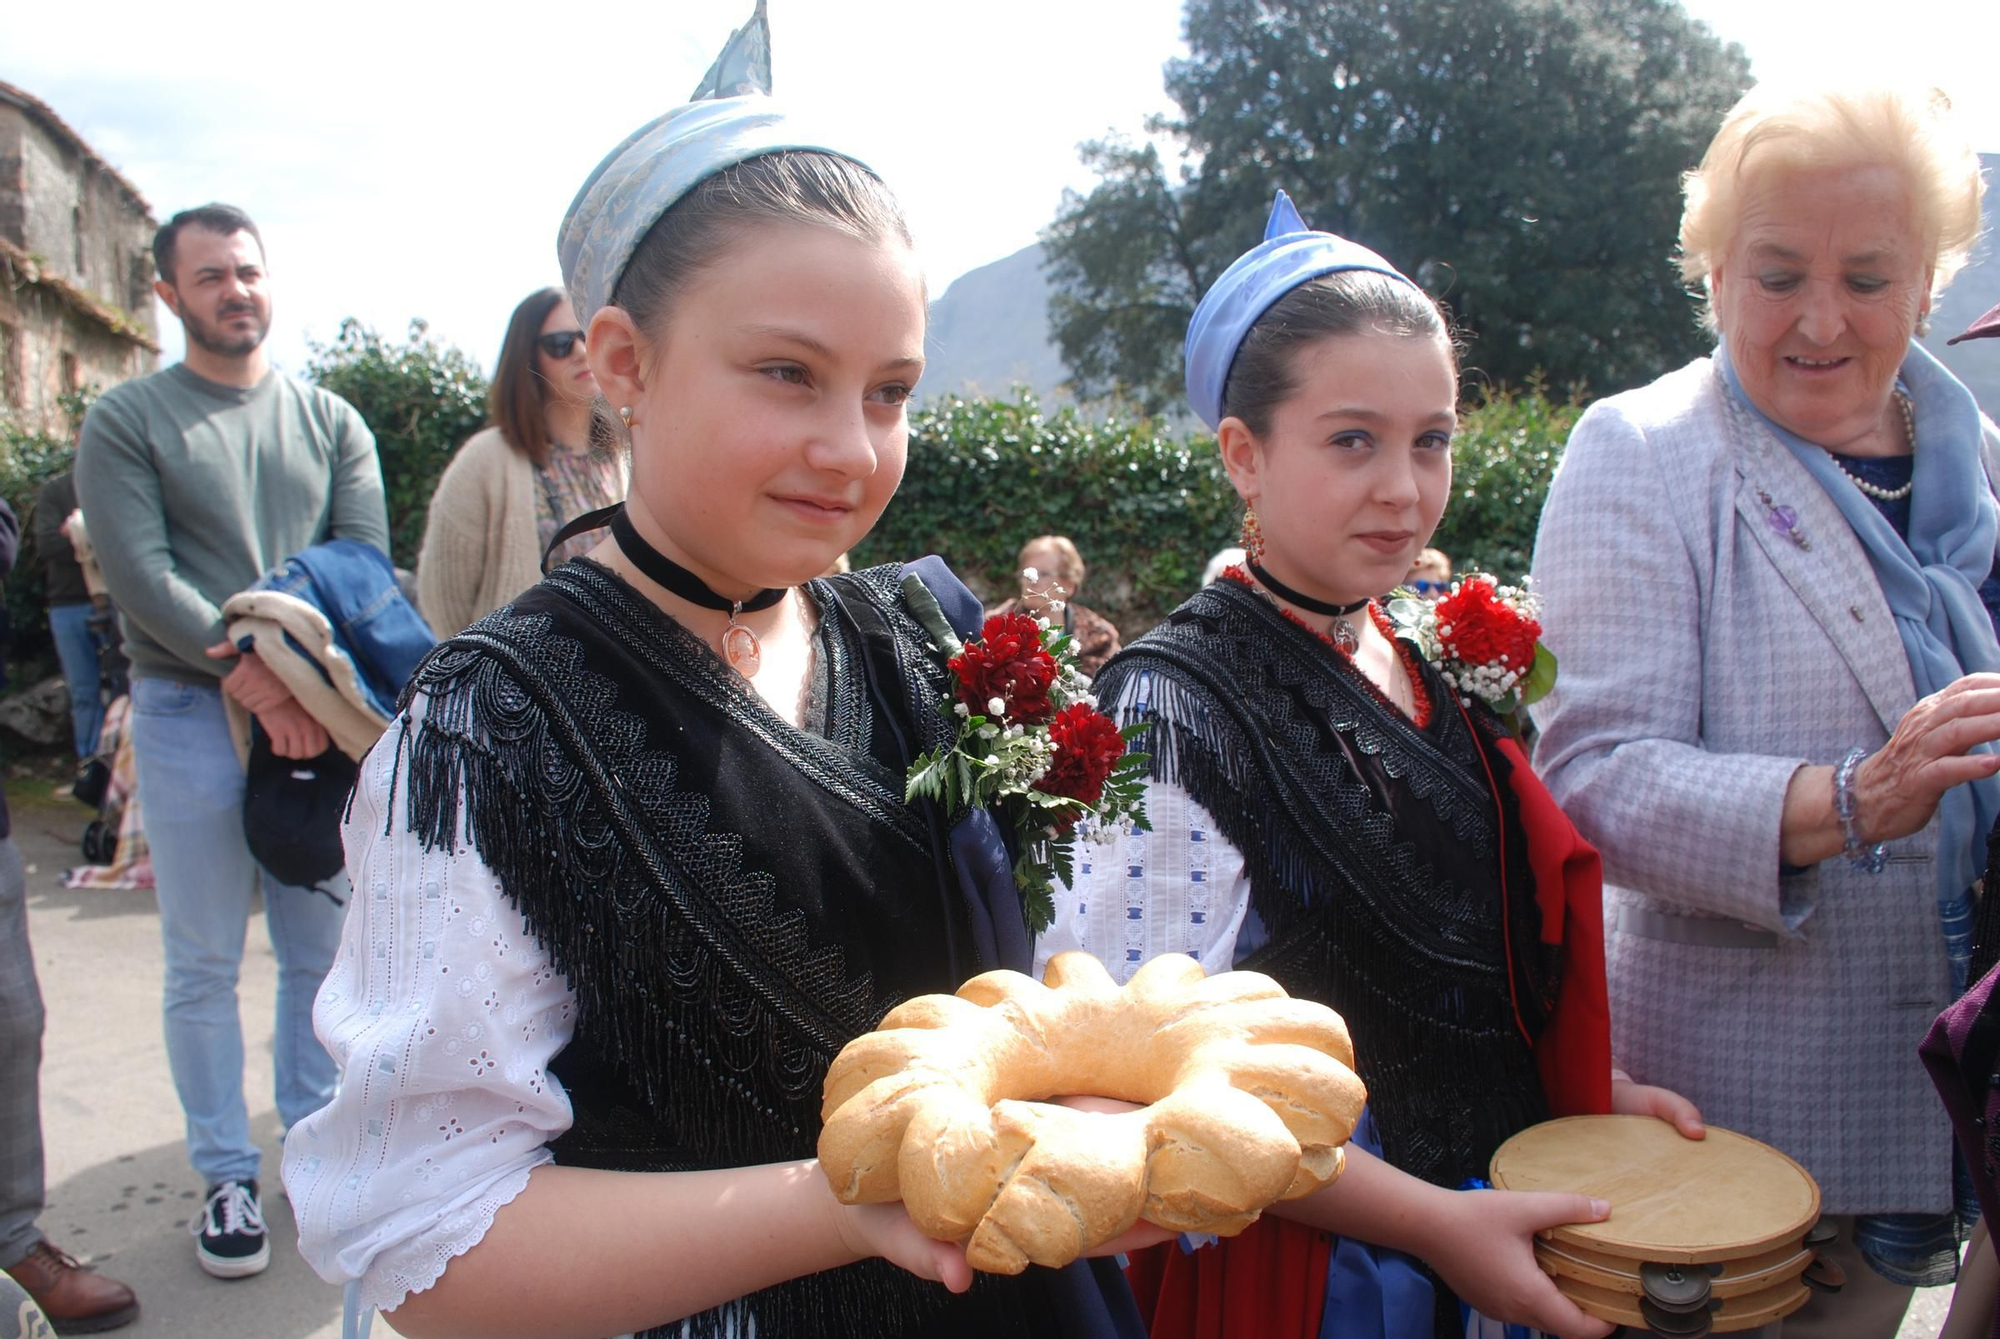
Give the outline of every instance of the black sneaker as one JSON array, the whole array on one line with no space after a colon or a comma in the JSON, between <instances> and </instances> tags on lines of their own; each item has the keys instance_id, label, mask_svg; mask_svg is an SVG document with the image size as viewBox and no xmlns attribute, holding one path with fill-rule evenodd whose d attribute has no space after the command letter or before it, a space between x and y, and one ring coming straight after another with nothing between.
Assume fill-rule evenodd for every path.
<instances>
[{"instance_id":1,"label":"black sneaker","mask_svg":"<svg viewBox=\"0 0 2000 1339\"><path fill-rule=\"evenodd\" d=\"M197 1237L197 1259L201 1268L211 1276L230 1280L262 1273L269 1266L270 1254L256 1180L225 1181L210 1188L203 1211L190 1223L190 1229Z\"/></svg>"}]
</instances>

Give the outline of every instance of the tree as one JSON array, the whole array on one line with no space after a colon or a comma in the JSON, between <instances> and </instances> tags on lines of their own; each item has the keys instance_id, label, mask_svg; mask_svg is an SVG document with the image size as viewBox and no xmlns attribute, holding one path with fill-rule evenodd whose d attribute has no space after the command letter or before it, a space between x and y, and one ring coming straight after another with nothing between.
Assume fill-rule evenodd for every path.
<instances>
[{"instance_id":1,"label":"tree","mask_svg":"<svg viewBox=\"0 0 2000 1339\"><path fill-rule=\"evenodd\" d=\"M4 614L0 614L0 644L9 659L27 667L24 673L10 676L0 669L0 684L29 685L53 670L53 647L48 628L44 559L35 541L35 513L42 484L73 468L75 443L85 414L101 390L94 384L82 390L63 393L58 398L64 426L56 432L0 412L0 495L14 512L19 524L19 544L13 573L7 583Z\"/></svg>"},{"instance_id":2,"label":"tree","mask_svg":"<svg viewBox=\"0 0 2000 1339\"><path fill-rule=\"evenodd\" d=\"M1123 393L1152 410L1180 397L1180 341L1195 300L1236 256L1258 241L1274 189L1289 190L1308 222L1372 246L1448 303L1470 340L1466 367L1498 384L1522 384L1539 372L1555 387L1610 391L1648 380L1707 346L1671 261L1679 221L1679 174L1695 165L1724 113L1750 83L1747 56L1665 0L1188 0L1184 29L1191 56L1168 63L1165 87L1181 112L1149 127L1180 140L1185 156L1174 183L1155 149L1098 141L1083 148L1101 181L1087 196L1069 193L1045 236L1053 288L1052 329L1081 396Z\"/></svg>"},{"instance_id":3,"label":"tree","mask_svg":"<svg viewBox=\"0 0 2000 1339\"><path fill-rule=\"evenodd\" d=\"M396 564L414 569L422 539L428 506L440 475L459 446L486 423L487 381L476 363L465 353L428 335L425 321L412 320L406 341L394 343L352 318L346 318L332 345L312 345L306 377L345 399L358 410L375 435L386 492L392 556Z\"/></svg>"}]
</instances>

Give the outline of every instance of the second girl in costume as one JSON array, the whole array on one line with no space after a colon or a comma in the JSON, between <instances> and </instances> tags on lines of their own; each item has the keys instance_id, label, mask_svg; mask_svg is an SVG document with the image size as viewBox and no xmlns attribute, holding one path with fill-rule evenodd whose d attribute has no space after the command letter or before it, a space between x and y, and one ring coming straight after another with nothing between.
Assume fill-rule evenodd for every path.
<instances>
[{"instance_id":1,"label":"second girl in costume","mask_svg":"<svg viewBox=\"0 0 2000 1339\"><path fill-rule=\"evenodd\" d=\"M1437 525L1449 492L1458 389L1454 346L1436 303L1372 251L1306 227L1281 193L1263 243L1233 264L1195 311L1185 350L1190 403L1217 432L1224 465L1247 507L1246 558L1108 664L1095 684L1102 703L1125 722L1150 722L1149 832L1114 836L1081 859L1037 956L1082 947L1125 974L1158 952L1189 951L1213 971L1253 968L1346 1017L1371 1104L1360 1142L1378 1146L1383 1160L1358 1153L1333 1187L1274 1209L1245 1235L1196 1251L1170 1245L1134 1261L1133 1274L1157 1335L1441 1336L1464 1333L1459 1298L1486 1314L1571 1336L1608 1333L1559 1295L1531 1259L1532 1232L1604 1211L1573 1198L1461 1192L1509 1135L1551 1116L1618 1109L1670 1114L1698 1134L1694 1110L1672 1095L1612 1080L1603 972L1597 860L1549 799L1504 728L1482 705L1464 703L1391 627L1371 597L1398 586ZM1430 1269L1361 1241L1382 1242L1423 1258Z\"/></svg>"}]
</instances>

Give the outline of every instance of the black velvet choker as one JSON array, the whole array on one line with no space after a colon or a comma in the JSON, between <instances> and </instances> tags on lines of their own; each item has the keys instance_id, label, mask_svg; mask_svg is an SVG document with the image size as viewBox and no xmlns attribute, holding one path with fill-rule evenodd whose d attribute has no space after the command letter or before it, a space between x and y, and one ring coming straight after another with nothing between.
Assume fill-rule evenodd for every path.
<instances>
[{"instance_id":1,"label":"black velvet choker","mask_svg":"<svg viewBox=\"0 0 2000 1339\"><path fill-rule=\"evenodd\" d=\"M610 517L609 528L625 555L646 577L683 600L700 607L736 614L761 611L777 604L786 594L785 588L768 588L745 600L732 600L717 594L690 571L666 556L639 535L622 506Z\"/></svg>"},{"instance_id":2,"label":"black velvet choker","mask_svg":"<svg viewBox=\"0 0 2000 1339\"><path fill-rule=\"evenodd\" d=\"M1275 579L1263 568L1254 562L1246 563L1248 570L1261 584L1289 603L1312 612L1331 617L1343 617L1364 608L1369 602L1367 598L1345 605L1339 605L1315 599L1294 590Z\"/></svg>"}]
</instances>

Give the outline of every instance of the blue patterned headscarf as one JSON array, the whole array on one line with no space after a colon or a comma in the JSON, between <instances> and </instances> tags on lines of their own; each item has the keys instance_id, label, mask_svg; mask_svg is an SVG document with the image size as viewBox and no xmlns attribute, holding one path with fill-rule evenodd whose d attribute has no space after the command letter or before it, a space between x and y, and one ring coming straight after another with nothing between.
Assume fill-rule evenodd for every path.
<instances>
[{"instance_id":1,"label":"blue patterned headscarf","mask_svg":"<svg viewBox=\"0 0 2000 1339\"><path fill-rule=\"evenodd\" d=\"M1315 278L1342 271L1373 271L1417 286L1381 256L1345 238L1308 229L1286 192L1278 190L1262 243L1233 262L1199 303L1187 331L1184 355L1188 399L1197 416L1213 430L1223 418L1223 394L1234 358L1251 329L1269 308L1294 289Z\"/></svg>"},{"instance_id":2,"label":"blue patterned headscarf","mask_svg":"<svg viewBox=\"0 0 2000 1339\"><path fill-rule=\"evenodd\" d=\"M613 150L588 177L565 214L557 245L563 277L578 317L584 325L607 303L638 245L667 209L702 181L720 171L757 156L783 150L814 150L861 161L771 99L770 45L764 0L759 0L751 21L733 34L687 104L675 108L638 129Z\"/></svg>"}]
</instances>

